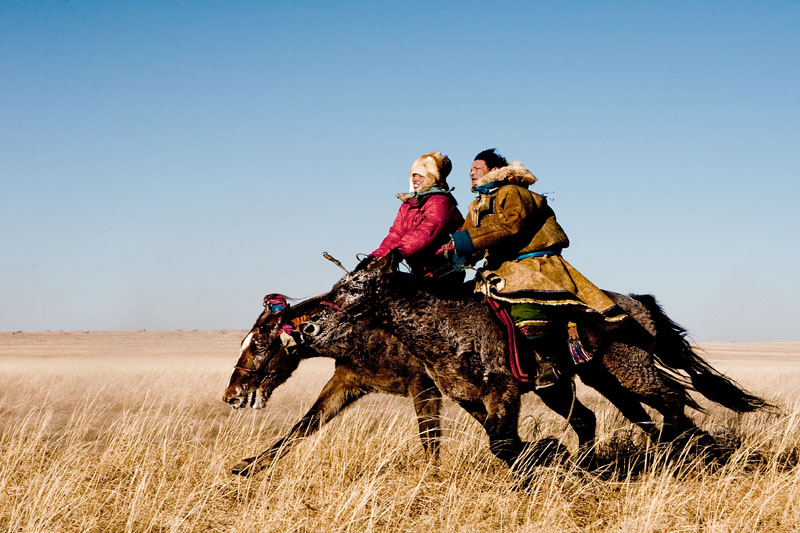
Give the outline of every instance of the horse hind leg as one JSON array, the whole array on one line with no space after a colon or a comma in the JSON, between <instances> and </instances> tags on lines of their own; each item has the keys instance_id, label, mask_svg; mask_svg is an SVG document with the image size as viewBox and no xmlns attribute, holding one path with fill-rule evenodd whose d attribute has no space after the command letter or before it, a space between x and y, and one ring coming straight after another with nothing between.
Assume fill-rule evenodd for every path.
<instances>
[{"instance_id":1,"label":"horse hind leg","mask_svg":"<svg viewBox=\"0 0 800 533\"><path fill-rule=\"evenodd\" d=\"M657 441L661 432L649 415L642 406L636 395L622 386L618 380L603 367L599 365L592 364L591 366L584 365L580 366L578 374L582 382L596 390L619 410L625 418L639 427L652 440Z\"/></svg>"},{"instance_id":2,"label":"horse hind leg","mask_svg":"<svg viewBox=\"0 0 800 533\"><path fill-rule=\"evenodd\" d=\"M638 347L617 342L610 344L602 359L605 368L618 382L621 387L633 393L638 400L655 409L663 416L664 422L660 436L661 440L672 441L686 434L700 435L704 434L685 413L686 405L697 406L688 394L688 389L676 380L671 378L656 367L651 353Z\"/></svg>"},{"instance_id":3,"label":"horse hind leg","mask_svg":"<svg viewBox=\"0 0 800 533\"><path fill-rule=\"evenodd\" d=\"M269 448L256 456L244 459L232 467L232 473L245 476L253 475L262 469L267 462L285 454L301 439L313 434L324 424L333 418L345 407L367 393L365 389L359 386L351 372L343 367L337 367L334 374L322 390L318 398L309 410L291 429L287 434L279 439Z\"/></svg>"}]
</instances>

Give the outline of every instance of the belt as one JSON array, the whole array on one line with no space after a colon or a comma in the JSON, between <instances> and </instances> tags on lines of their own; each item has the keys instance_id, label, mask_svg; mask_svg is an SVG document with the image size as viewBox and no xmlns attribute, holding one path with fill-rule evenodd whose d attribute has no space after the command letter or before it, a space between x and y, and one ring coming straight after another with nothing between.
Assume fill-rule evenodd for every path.
<instances>
[{"instance_id":1,"label":"belt","mask_svg":"<svg viewBox=\"0 0 800 533\"><path fill-rule=\"evenodd\" d=\"M516 260L519 260L531 257L539 257L556 256L560 256L562 248L553 248L551 249L542 250L523 254L517 257Z\"/></svg>"}]
</instances>

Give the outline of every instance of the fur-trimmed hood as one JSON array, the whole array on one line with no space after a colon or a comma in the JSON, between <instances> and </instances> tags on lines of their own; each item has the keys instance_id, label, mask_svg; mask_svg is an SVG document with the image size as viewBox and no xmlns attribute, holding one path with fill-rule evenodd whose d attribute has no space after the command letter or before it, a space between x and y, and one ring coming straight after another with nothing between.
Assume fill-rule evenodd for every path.
<instances>
[{"instance_id":1,"label":"fur-trimmed hood","mask_svg":"<svg viewBox=\"0 0 800 533\"><path fill-rule=\"evenodd\" d=\"M537 178L519 161L513 161L506 166L491 170L476 182L473 187L483 186L495 182L500 182L528 187L536 182Z\"/></svg>"}]
</instances>

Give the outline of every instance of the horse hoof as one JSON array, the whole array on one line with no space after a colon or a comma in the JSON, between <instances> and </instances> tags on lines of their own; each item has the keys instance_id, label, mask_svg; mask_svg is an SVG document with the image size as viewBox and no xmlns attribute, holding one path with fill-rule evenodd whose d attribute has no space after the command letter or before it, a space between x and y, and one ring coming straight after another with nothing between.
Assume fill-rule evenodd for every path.
<instances>
[{"instance_id":1,"label":"horse hoof","mask_svg":"<svg viewBox=\"0 0 800 533\"><path fill-rule=\"evenodd\" d=\"M532 455L535 465L540 466L550 466L554 464L563 463L570 455L568 449L556 439L552 437L547 437L533 442L528 451Z\"/></svg>"}]
</instances>

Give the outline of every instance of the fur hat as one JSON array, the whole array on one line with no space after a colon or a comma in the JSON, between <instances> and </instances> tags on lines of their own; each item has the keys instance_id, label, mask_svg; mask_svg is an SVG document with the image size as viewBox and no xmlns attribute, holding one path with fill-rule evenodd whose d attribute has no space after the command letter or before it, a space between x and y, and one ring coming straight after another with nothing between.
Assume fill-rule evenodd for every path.
<instances>
[{"instance_id":1,"label":"fur hat","mask_svg":"<svg viewBox=\"0 0 800 533\"><path fill-rule=\"evenodd\" d=\"M452 169L452 164L448 156L440 153L442 152L433 152L424 155L415 160L411 168L409 175L409 183L410 187L409 192L425 192L435 185L447 188L447 184L446 179ZM424 179L418 191L414 189L413 180L413 174L418 174L423 175Z\"/></svg>"}]
</instances>

